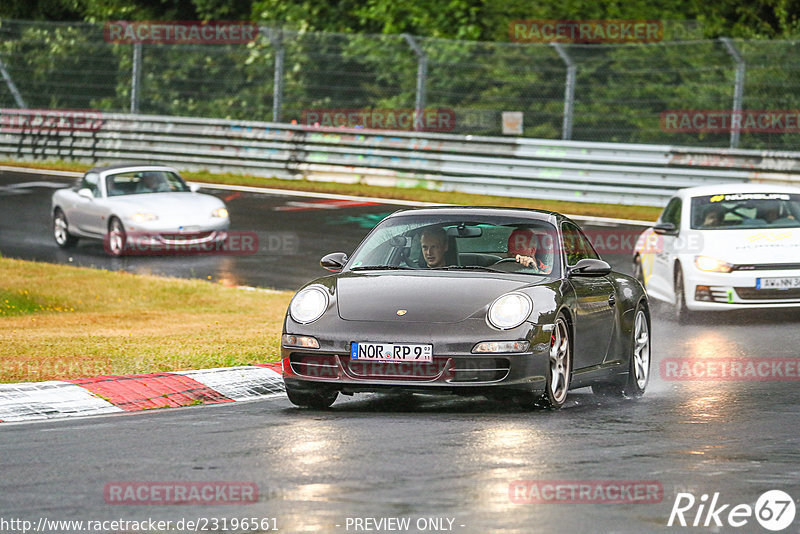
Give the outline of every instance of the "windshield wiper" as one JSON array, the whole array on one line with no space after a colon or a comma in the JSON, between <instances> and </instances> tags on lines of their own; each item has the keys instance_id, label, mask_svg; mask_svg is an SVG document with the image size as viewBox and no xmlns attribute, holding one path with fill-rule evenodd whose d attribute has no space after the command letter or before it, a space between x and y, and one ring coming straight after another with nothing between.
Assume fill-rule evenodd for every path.
<instances>
[{"instance_id":1,"label":"windshield wiper","mask_svg":"<svg viewBox=\"0 0 800 534\"><path fill-rule=\"evenodd\" d=\"M478 270L490 272L506 273L508 271L504 271L490 267L474 265L466 265L464 266L446 266L431 268L431 270Z\"/></svg>"},{"instance_id":2,"label":"windshield wiper","mask_svg":"<svg viewBox=\"0 0 800 534\"><path fill-rule=\"evenodd\" d=\"M370 265L368 266L359 266L351 268L352 271L382 270L414 270L413 268L404 266L382 265Z\"/></svg>"}]
</instances>

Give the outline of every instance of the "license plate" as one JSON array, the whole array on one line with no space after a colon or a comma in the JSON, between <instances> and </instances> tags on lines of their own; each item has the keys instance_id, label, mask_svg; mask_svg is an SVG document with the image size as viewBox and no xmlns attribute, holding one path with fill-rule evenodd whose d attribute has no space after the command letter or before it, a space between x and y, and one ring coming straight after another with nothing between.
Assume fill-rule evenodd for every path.
<instances>
[{"instance_id":1,"label":"license plate","mask_svg":"<svg viewBox=\"0 0 800 534\"><path fill-rule=\"evenodd\" d=\"M800 277L786 277L782 278L756 278L756 289L793 289L800 288Z\"/></svg>"},{"instance_id":2,"label":"license plate","mask_svg":"<svg viewBox=\"0 0 800 534\"><path fill-rule=\"evenodd\" d=\"M353 342L351 345L351 359L355 360L370 361L393 362L404 362L408 361L419 362L432 362L432 345L428 344L382 343L366 342Z\"/></svg>"}]
</instances>

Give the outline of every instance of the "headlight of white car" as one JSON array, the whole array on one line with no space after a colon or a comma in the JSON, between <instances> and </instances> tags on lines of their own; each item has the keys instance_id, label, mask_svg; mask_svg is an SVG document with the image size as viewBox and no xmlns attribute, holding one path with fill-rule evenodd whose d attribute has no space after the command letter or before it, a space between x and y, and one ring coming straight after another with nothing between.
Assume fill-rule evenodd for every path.
<instances>
[{"instance_id":1,"label":"headlight of white car","mask_svg":"<svg viewBox=\"0 0 800 534\"><path fill-rule=\"evenodd\" d=\"M222 207L223 208L218 208L213 211L212 213L212 217L224 218L228 218L228 211L226 208Z\"/></svg>"},{"instance_id":2,"label":"headlight of white car","mask_svg":"<svg viewBox=\"0 0 800 534\"><path fill-rule=\"evenodd\" d=\"M705 256L695 256L695 264L697 268L703 271L727 273L732 272L733 265L722 260L716 258Z\"/></svg>"},{"instance_id":3,"label":"headlight of white car","mask_svg":"<svg viewBox=\"0 0 800 534\"><path fill-rule=\"evenodd\" d=\"M310 287L300 291L295 295L290 304L289 311L292 319L301 324L307 324L319 319L326 310L328 303L328 294L321 287Z\"/></svg>"},{"instance_id":4,"label":"headlight of white car","mask_svg":"<svg viewBox=\"0 0 800 534\"><path fill-rule=\"evenodd\" d=\"M156 214L145 212L135 213L132 217L134 221L139 223L149 221L157 220L159 218Z\"/></svg>"},{"instance_id":5,"label":"headlight of white car","mask_svg":"<svg viewBox=\"0 0 800 534\"><path fill-rule=\"evenodd\" d=\"M487 315L487 319L490 325L501 330L506 330L514 328L523 323L531 313L533 306L532 300L526 294L513 292L502 296L495 300L490 306Z\"/></svg>"}]
</instances>

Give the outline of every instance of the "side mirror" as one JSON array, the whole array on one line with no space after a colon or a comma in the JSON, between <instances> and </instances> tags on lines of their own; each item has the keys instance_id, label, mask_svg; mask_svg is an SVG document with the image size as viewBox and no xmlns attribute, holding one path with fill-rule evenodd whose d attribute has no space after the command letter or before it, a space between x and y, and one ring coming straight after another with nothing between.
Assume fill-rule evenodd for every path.
<instances>
[{"instance_id":1,"label":"side mirror","mask_svg":"<svg viewBox=\"0 0 800 534\"><path fill-rule=\"evenodd\" d=\"M325 256L320 260L320 265L325 269L332 272L339 272L342 270L348 259L347 254L340 252L332 253Z\"/></svg>"},{"instance_id":2,"label":"side mirror","mask_svg":"<svg viewBox=\"0 0 800 534\"><path fill-rule=\"evenodd\" d=\"M92 200L94 199L94 196L91 190L87 188L81 188L83 189L79 189L77 193L80 197Z\"/></svg>"},{"instance_id":3,"label":"side mirror","mask_svg":"<svg viewBox=\"0 0 800 534\"><path fill-rule=\"evenodd\" d=\"M660 223L656 224L653 228L654 232L661 235L677 235L678 231L676 227L673 223L665 222L667 223Z\"/></svg>"},{"instance_id":4,"label":"side mirror","mask_svg":"<svg viewBox=\"0 0 800 534\"><path fill-rule=\"evenodd\" d=\"M199 184L195 183L189 183L189 188L191 192L195 193L199 191L201 187Z\"/></svg>"},{"instance_id":5,"label":"side mirror","mask_svg":"<svg viewBox=\"0 0 800 534\"><path fill-rule=\"evenodd\" d=\"M569 276L603 276L608 275L611 271L611 266L603 260L591 258L585 258L578 261L577 264L569 269Z\"/></svg>"}]
</instances>

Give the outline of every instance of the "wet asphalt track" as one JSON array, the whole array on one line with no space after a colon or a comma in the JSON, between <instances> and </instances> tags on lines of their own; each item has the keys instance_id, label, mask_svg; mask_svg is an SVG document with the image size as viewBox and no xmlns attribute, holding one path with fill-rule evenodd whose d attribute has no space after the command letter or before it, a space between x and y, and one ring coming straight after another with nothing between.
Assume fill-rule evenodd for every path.
<instances>
[{"instance_id":1,"label":"wet asphalt track","mask_svg":"<svg viewBox=\"0 0 800 534\"><path fill-rule=\"evenodd\" d=\"M572 393L561 412L526 411L481 399L411 398L365 395L341 399L327 412L294 409L285 399L29 424L2 424L0 435L0 519L120 519L275 518L281 532L368 532L347 527L347 518L411 517L453 519L452 532L765 532L752 517L742 529L665 527L677 493L719 494L719 504L753 504L764 491L780 488L800 503L800 393L797 381L667 381L659 373L660 362L673 357L797 357L800 335L796 313L713 316L682 327L662 312L654 315L652 379L645 398L632 402L598 398L583 390ZM391 205L296 211L274 211L299 199L245 194L228 200L235 231L294 232L299 246L296 251L245 256L107 259L100 245L81 245L69 254L56 250L49 232L49 188L31 188L28 193L0 194L0 251L3 255L102 267L201 278L246 285L293 288L322 272L316 262L325 251L351 251L375 215L395 210ZM103 486L118 481L249 481L259 485L259 502L243 506L127 506L106 504ZM657 480L665 490L662 502L653 504L517 504L509 498L509 483L520 480L610 480ZM0 186L43 178L2 174ZM607 256L617 267L628 269L622 257ZM799 518L783 532L800 532ZM685 515L691 522L697 506Z\"/></svg>"}]
</instances>

